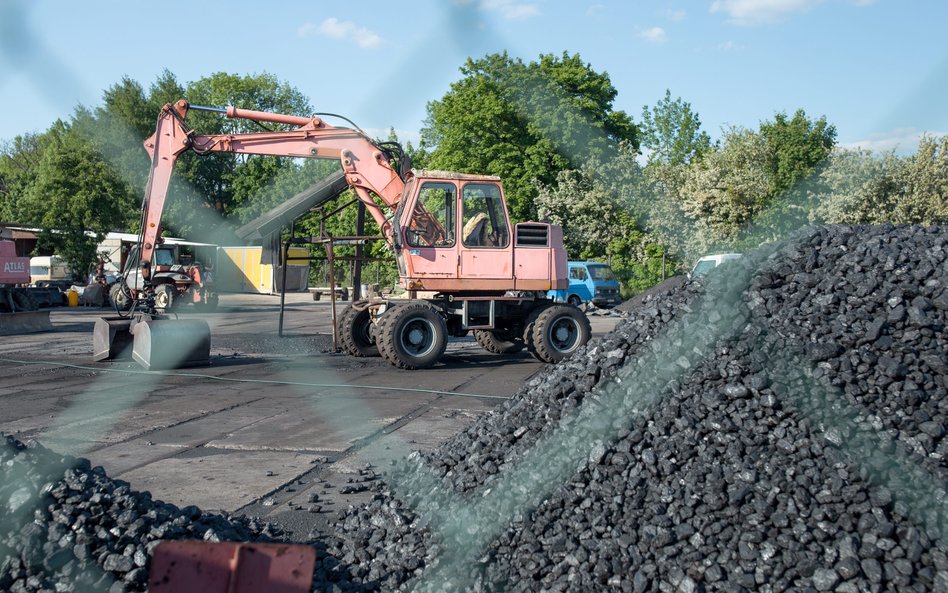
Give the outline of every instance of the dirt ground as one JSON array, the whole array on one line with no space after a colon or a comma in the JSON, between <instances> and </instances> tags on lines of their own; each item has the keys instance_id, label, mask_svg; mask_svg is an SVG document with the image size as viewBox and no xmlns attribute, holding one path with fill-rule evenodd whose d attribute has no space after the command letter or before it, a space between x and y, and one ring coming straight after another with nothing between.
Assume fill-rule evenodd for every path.
<instances>
[{"instance_id":1,"label":"dirt ground","mask_svg":"<svg viewBox=\"0 0 948 593\"><path fill-rule=\"evenodd\" d=\"M300 538L329 524L336 512L371 495L371 486L392 458L433 448L515 393L523 382L544 366L526 354L495 356L484 351L470 338L452 340L442 363L423 371L399 371L379 358L359 359L332 352L330 303L313 301L308 294L287 295L283 337L278 336L279 296L223 295L216 313L200 313L183 309L180 319L203 317L212 329L210 367L150 373L129 362L92 363L93 323L110 310L79 307L52 310L53 332L4 337L0 343L0 431L24 440L35 439L57 451L87 457L113 476L170 503L256 515L277 523ZM590 315L594 336L611 331L619 317Z\"/></svg>"}]
</instances>

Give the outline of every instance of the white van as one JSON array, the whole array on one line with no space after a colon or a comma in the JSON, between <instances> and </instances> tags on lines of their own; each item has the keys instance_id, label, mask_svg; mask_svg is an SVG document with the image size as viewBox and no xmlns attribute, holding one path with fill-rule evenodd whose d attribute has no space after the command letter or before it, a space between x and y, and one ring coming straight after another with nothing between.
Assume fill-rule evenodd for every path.
<instances>
[{"instance_id":1,"label":"white van","mask_svg":"<svg viewBox=\"0 0 948 593\"><path fill-rule=\"evenodd\" d=\"M689 279L702 276L706 274L716 267L726 262L741 258L743 254L737 253L725 253L723 254L716 254L703 256L697 261L688 276Z\"/></svg>"},{"instance_id":2,"label":"white van","mask_svg":"<svg viewBox=\"0 0 948 593\"><path fill-rule=\"evenodd\" d=\"M38 256L30 258L30 268L31 282L36 283L42 281L46 281L67 280L71 278L71 273L65 262L59 256Z\"/></svg>"}]
</instances>

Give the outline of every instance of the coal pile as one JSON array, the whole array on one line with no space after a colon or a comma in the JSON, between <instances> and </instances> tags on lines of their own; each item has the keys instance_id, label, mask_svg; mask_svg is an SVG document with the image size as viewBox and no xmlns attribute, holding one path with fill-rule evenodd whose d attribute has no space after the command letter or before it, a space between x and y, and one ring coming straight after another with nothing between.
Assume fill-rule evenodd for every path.
<instances>
[{"instance_id":1,"label":"coal pile","mask_svg":"<svg viewBox=\"0 0 948 593\"><path fill-rule=\"evenodd\" d=\"M317 573L319 585L339 590L576 591L670 592L731 591L948 591L948 334L948 230L942 227L817 227L719 268L707 278L643 300L613 332L531 380L518 395L425 458L416 455L392 470L388 488L341 520L329 550L340 564Z\"/></svg>"},{"instance_id":2,"label":"coal pile","mask_svg":"<svg viewBox=\"0 0 948 593\"><path fill-rule=\"evenodd\" d=\"M0 592L112 592L145 590L152 551L162 539L201 539L211 541L267 541L274 535L269 526L251 520L204 512L193 506L183 508L153 500L148 492L132 491L127 483L109 478L101 467L92 468L88 460L60 456L38 445L27 446L7 435L0 444Z\"/></svg>"}]
</instances>

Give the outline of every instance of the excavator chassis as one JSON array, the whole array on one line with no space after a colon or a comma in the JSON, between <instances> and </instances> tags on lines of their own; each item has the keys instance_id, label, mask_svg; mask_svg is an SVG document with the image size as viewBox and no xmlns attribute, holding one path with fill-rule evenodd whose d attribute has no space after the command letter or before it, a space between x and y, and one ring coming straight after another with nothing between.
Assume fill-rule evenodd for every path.
<instances>
[{"instance_id":1,"label":"excavator chassis","mask_svg":"<svg viewBox=\"0 0 948 593\"><path fill-rule=\"evenodd\" d=\"M210 330L207 322L201 319L173 320L160 315L139 313L129 317L102 317L95 323L93 338L93 361L118 360L133 360L147 370L164 370L209 365L210 341Z\"/></svg>"}]
</instances>

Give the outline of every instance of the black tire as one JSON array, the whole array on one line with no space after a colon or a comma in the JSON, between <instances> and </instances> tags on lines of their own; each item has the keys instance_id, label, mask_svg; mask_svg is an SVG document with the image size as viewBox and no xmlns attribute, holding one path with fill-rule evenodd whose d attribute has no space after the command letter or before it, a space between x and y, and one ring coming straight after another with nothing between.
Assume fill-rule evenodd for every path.
<instances>
[{"instance_id":1,"label":"black tire","mask_svg":"<svg viewBox=\"0 0 948 593\"><path fill-rule=\"evenodd\" d=\"M534 329L536 321L539 315L548 308L552 306L549 302L536 308L529 313L525 320L523 336L523 340L527 350L535 359L543 361L538 354L534 342Z\"/></svg>"},{"instance_id":2,"label":"black tire","mask_svg":"<svg viewBox=\"0 0 948 593\"><path fill-rule=\"evenodd\" d=\"M132 299L123 282L119 281L110 287L109 298L114 308L120 312L128 312L132 306Z\"/></svg>"},{"instance_id":3,"label":"black tire","mask_svg":"<svg viewBox=\"0 0 948 593\"><path fill-rule=\"evenodd\" d=\"M474 337L478 344L487 351L496 354L512 354L517 353L523 350L525 346L524 340L513 335L512 332L501 330L474 330Z\"/></svg>"},{"instance_id":4,"label":"black tire","mask_svg":"<svg viewBox=\"0 0 948 593\"><path fill-rule=\"evenodd\" d=\"M573 306L578 307L582 306L582 300L578 295L572 294L567 298L567 303Z\"/></svg>"},{"instance_id":5,"label":"black tire","mask_svg":"<svg viewBox=\"0 0 948 593\"><path fill-rule=\"evenodd\" d=\"M39 309L39 303L32 294L25 290L14 290L12 297L14 302L18 310L25 311L35 311Z\"/></svg>"},{"instance_id":6,"label":"black tire","mask_svg":"<svg viewBox=\"0 0 948 593\"><path fill-rule=\"evenodd\" d=\"M173 285L169 284L160 284L155 287L155 308L164 311L170 311L175 304L176 296L176 291Z\"/></svg>"},{"instance_id":7,"label":"black tire","mask_svg":"<svg viewBox=\"0 0 948 593\"><path fill-rule=\"evenodd\" d=\"M424 302L411 302L394 306L383 314L380 319L377 336L378 347L383 357L399 369L418 369L431 367L442 357L447 345L447 330L445 321L434 307Z\"/></svg>"},{"instance_id":8,"label":"black tire","mask_svg":"<svg viewBox=\"0 0 948 593\"><path fill-rule=\"evenodd\" d=\"M347 306L337 320L337 329L342 348L349 354L356 357L375 357L380 356L379 348L376 343L375 330L369 310L364 306L365 302L360 303L354 303Z\"/></svg>"},{"instance_id":9,"label":"black tire","mask_svg":"<svg viewBox=\"0 0 948 593\"><path fill-rule=\"evenodd\" d=\"M591 336L591 328L588 318L577 308L567 305L554 305L543 310L537 317L533 327L533 347L535 351L534 356L540 360L549 363L556 363L566 358L582 346L587 343Z\"/></svg>"}]
</instances>

